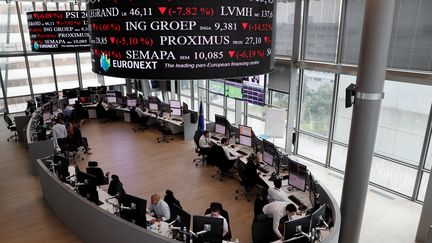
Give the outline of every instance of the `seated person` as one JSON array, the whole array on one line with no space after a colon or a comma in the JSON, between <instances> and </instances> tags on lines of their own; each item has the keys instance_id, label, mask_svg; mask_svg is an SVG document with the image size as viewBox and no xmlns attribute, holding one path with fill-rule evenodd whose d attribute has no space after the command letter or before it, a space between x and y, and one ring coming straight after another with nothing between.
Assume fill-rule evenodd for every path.
<instances>
[{"instance_id":1,"label":"seated person","mask_svg":"<svg viewBox=\"0 0 432 243\"><path fill-rule=\"evenodd\" d=\"M105 103L103 99L101 98L98 103L96 107L97 117L100 118L105 118L113 120L115 120L115 111L112 109L113 107L106 103Z\"/></svg>"},{"instance_id":2,"label":"seated person","mask_svg":"<svg viewBox=\"0 0 432 243\"><path fill-rule=\"evenodd\" d=\"M273 229L274 233L278 236L280 240L283 240L284 238L281 232L280 233L279 227L281 219L283 220L288 221L292 219L292 217L296 214L297 210L297 209L294 204L285 202L276 201L268 204L263 207L263 213L269 215L272 219L273 217ZM282 219L285 215L286 217Z\"/></svg>"},{"instance_id":3,"label":"seated person","mask_svg":"<svg viewBox=\"0 0 432 243\"><path fill-rule=\"evenodd\" d=\"M64 104L63 107L62 113L65 119L65 120L69 121L72 115L72 111L73 112L71 108L71 107L66 104Z\"/></svg>"},{"instance_id":4,"label":"seated person","mask_svg":"<svg viewBox=\"0 0 432 243\"><path fill-rule=\"evenodd\" d=\"M171 215L169 206L168 205L165 201L161 200L159 195L154 193L151 197L151 203L148 209L148 212L153 212L156 219L150 220L150 223L154 224L153 223L161 221L167 221L169 220Z\"/></svg>"},{"instance_id":5,"label":"seated person","mask_svg":"<svg viewBox=\"0 0 432 243\"><path fill-rule=\"evenodd\" d=\"M230 165L229 168L230 168L236 163L237 159L244 157L242 156L235 156L230 153L229 146L229 140L226 138L222 138L221 141L222 147L224 151L225 156Z\"/></svg>"},{"instance_id":6,"label":"seated person","mask_svg":"<svg viewBox=\"0 0 432 243\"><path fill-rule=\"evenodd\" d=\"M86 137L83 137L80 129L80 125L79 121L76 121L72 123L72 126L73 130L71 140L72 144L78 147L83 147L85 152L85 153L90 154L92 153L88 151L92 149L88 146L88 141Z\"/></svg>"},{"instance_id":7,"label":"seated person","mask_svg":"<svg viewBox=\"0 0 432 243\"><path fill-rule=\"evenodd\" d=\"M282 192L281 188L282 186L282 180L278 178L273 181L274 187L269 188L268 191L268 198L269 202L280 201L287 202L291 202L291 200L287 197L286 193Z\"/></svg>"},{"instance_id":8,"label":"seated person","mask_svg":"<svg viewBox=\"0 0 432 243\"><path fill-rule=\"evenodd\" d=\"M135 108L135 110L139 117L141 121L140 121L146 129L147 126L147 123L150 117L150 116L143 111L140 107L138 103Z\"/></svg>"},{"instance_id":9,"label":"seated person","mask_svg":"<svg viewBox=\"0 0 432 243\"><path fill-rule=\"evenodd\" d=\"M217 207L212 207L210 210L210 214L204 215L208 217L219 218L223 219L223 237L225 237L229 230L227 221L224 217L220 215L220 209Z\"/></svg>"},{"instance_id":10,"label":"seated person","mask_svg":"<svg viewBox=\"0 0 432 243\"><path fill-rule=\"evenodd\" d=\"M55 144L57 144L57 139L64 138L68 137L67 136L67 131L65 126L59 118L58 117L55 121L55 125L52 126L51 131L52 129L52 133L53 139Z\"/></svg>"},{"instance_id":11,"label":"seated person","mask_svg":"<svg viewBox=\"0 0 432 243\"><path fill-rule=\"evenodd\" d=\"M77 100L76 100L74 105L74 109L72 113L72 118L75 120L81 121L85 116L85 110L82 105L79 99Z\"/></svg>"},{"instance_id":12,"label":"seated person","mask_svg":"<svg viewBox=\"0 0 432 243\"><path fill-rule=\"evenodd\" d=\"M209 154L211 145L210 140L210 135L209 131L204 131L204 132L201 136L198 144L200 149L203 154L207 155Z\"/></svg>"}]
</instances>

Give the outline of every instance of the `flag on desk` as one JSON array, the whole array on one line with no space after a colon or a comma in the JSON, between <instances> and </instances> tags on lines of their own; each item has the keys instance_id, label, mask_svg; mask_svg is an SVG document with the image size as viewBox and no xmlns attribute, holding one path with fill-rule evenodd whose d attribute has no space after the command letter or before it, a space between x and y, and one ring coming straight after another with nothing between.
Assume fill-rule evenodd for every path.
<instances>
[{"instance_id":1,"label":"flag on desk","mask_svg":"<svg viewBox=\"0 0 432 243\"><path fill-rule=\"evenodd\" d=\"M200 102L199 111L198 125L198 129L202 135L203 131L204 133L205 128L204 117L203 106L202 99Z\"/></svg>"}]
</instances>

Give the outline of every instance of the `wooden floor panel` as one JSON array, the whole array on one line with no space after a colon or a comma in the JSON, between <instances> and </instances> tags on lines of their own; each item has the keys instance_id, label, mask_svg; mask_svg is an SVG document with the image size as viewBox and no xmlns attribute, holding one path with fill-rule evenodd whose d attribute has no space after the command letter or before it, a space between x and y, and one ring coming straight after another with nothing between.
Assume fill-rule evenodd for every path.
<instances>
[{"instance_id":1,"label":"wooden floor panel","mask_svg":"<svg viewBox=\"0 0 432 243\"><path fill-rule=\"evenodd\" d=\"M86 155L84 160L77 163L84 170L89 160L96 160L103 170L119 175L127 193L148 199L153 193L159 193L163 195L166 189L172 190L180 201L184 209L192 215L202 215L212 201L218 201L223 203L224 207L230 214L233 237L245 242L251 242L251 226L253 214L253 202L234 199L235 190L241 187L237 180L226 179L222 182L210 177L217 169L211 168L196 167L192 161L195 157L193 141L183 141L180 137L167 144L159 144L155 142L160 133L154 129L135 133L131 130L132 124L123 122L101 123L95 119L84 124L82 131L84 136L88 137L89 143L92 148L93 155ZM0 242L32 242L36 241L51 242L80 242L76 235L61 223L43 201L38 178L31 176L30 171L27 152L23 145L12 142L6 142L6 135L10 134L2 123L0 147L1 160L0 167L0 190L1 194L0 207Z\"/></svg>"}]
</instances>

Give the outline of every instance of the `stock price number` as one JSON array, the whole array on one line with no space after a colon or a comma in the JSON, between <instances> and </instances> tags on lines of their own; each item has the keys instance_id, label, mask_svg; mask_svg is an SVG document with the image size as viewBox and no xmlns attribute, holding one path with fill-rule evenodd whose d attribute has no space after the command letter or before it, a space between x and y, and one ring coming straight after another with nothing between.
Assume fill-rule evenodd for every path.
<instances>
[{"instance_id":1,"label":"stock price number","mask_svg":"<svg viewBox=\"0 0 432 243\"><path fill-rule=\"evenodd\" d=\"M206 60L212 60L223 59L223 52L221 51L217 52L194 52L194 57L195 59Z\"/></svg>"},{"instance_id":2,"label":"stock price number","mask_svg":"<svg viewBox=\"0 0 432 243\"><path fill-rule=\"evenodd\" d=\"M108 40L107 42L107 37L96 37L95 40L94 44L100 45L104 45L107 44Z\"/></svg>"},{"instance_id":3,"label":"stock price number","mask_svg":"<svg viewBox=\"0 0 432 243\"><path fill-rule=\"evenodd\" d=\"M237 24L235 23L222 23L216 22L214 25L215 30L224 31L233 31L237 30Z\"/></svg>"},{"instance_id":4,"label":"stock price number","mask_svg":"<svg viewBox=\"0 0 432 243\"><path fill-rule=\"evenodd\" d=\"M244 41L244 44L249 45L258 45L262 43L262 38L260 37L246 37Z\"/></svg>"}]
</instances>

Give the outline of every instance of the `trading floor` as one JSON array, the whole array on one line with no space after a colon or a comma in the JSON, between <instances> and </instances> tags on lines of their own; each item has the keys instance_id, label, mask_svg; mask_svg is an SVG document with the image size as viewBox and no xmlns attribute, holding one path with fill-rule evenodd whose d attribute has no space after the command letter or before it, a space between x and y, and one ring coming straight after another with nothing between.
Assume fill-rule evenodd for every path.
<instances>
[{"instance_id":1,"label":"trading floor","mask_svg":"<svg viewBox=\"0 0 432 243\"><path fill-rule=\"evenodd\" d=\"M119 176L127 193L148 199L153 193L164 194L166 189L172 189L186 211L193 215L202 215L211 201L221 201L230 215L233 239L237 238L242 242L251 242L251 226L253 215L253 201L249 202L243 199L234 200L235 189L241 188L237 180L226 179L222 182L210 177L217 168L196 167L192 161L196 157L193 141L185 141L179 138L168 144L155 142L160 133L155 129L149 129L143 132L134 133L131 129L135 125L124 122L101 123L97 120L91 120L82 126L83 135L88 137L93 154L85 156L85 160L78 162L81 167L86 167L88 159L98 161L101 168ZM38 178L31 175L27 150L22 143L6 142L6 137L9 133L2 122L0 132L0 153L2 157L0 165L1 194L0 205L0 242L81 242L75 234L62 224L43 201ZM421 205L381 191L375 188L370 188L360 242L377 242L410 243L414 237L421 208ZM339 200L343 181L328 169L305 162L309 168L325 186L329 188L337 200Z\"/></svg>"}]
</instances>

